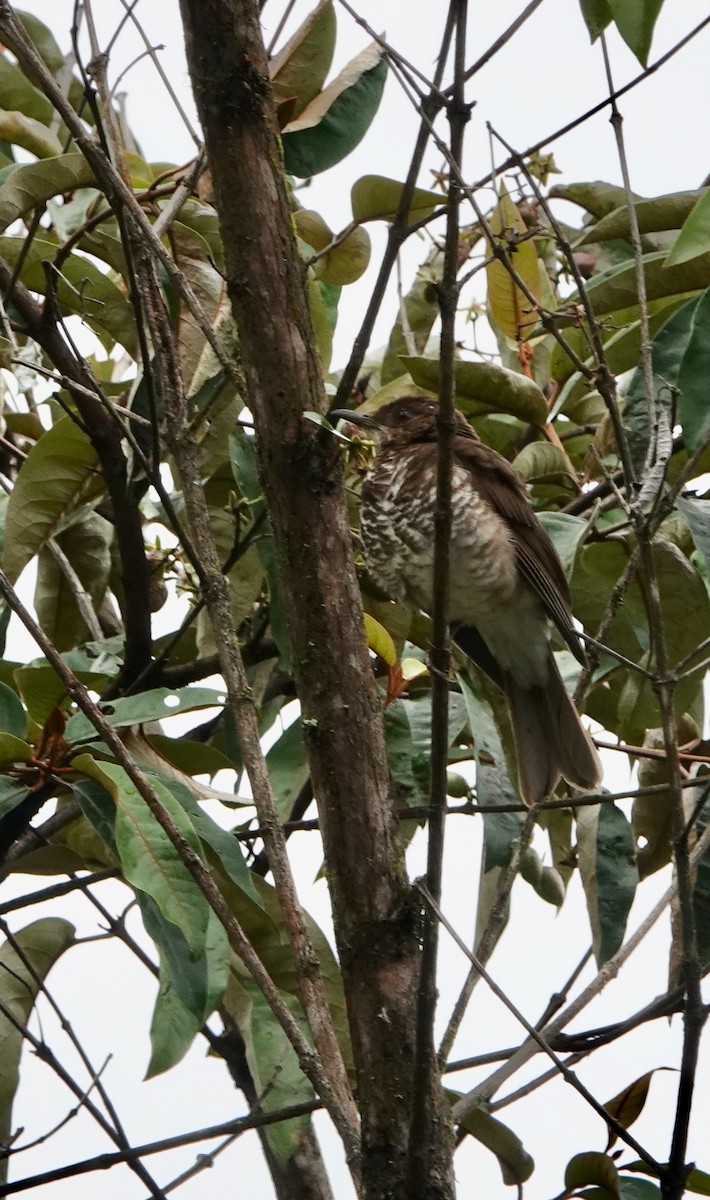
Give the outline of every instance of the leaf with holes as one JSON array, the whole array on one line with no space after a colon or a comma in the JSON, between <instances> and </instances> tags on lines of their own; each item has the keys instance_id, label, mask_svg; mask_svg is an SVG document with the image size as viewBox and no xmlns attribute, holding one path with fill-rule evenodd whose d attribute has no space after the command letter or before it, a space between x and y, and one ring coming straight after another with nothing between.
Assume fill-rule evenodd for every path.
<instances>
[{"instance_id":1,"label":"leaf with holes","mask_svg":"<svg viewBox=\"0 0 710 1200\"><path fill-rule=\"evenodd\" d=\"M109 725L116 728L160 720L181 713L214 707L223 708L225 700L225 693L202 687L186 687L179 689L157 688L132 696L119 698L100 706L102 714ZM94 726L83 713L77 713L68 720L64 736L68 743L77 743L97 736Z\"/></svg>"}]
</instances>

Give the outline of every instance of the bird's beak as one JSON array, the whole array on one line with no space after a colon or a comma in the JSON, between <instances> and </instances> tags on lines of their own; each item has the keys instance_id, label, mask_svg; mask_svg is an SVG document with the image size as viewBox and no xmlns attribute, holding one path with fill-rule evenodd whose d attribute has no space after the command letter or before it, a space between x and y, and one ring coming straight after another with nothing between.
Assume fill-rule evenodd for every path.
<instances>
[{"instance_id":1,"label":"bird's beak","mask_svg":"<svg viewBox=\"0 0 710 1200\"><path fill-rule=\"evenodd\" d=\"M380 426L376 418L369 414L357 410L339 409L329 411L328 418L333 424L338 420L343 420L351 424L370 430L378 430Z\"/></svg>"}]
</instances>

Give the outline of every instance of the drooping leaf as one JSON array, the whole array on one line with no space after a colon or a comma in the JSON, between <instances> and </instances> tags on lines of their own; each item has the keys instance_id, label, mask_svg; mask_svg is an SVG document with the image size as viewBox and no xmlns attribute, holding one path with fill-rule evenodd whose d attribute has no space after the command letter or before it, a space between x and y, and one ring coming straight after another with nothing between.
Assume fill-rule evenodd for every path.
<instances>
[{"instance_id":1,"label":"drooping leaf","mask_svg":"<svg viewBox=\"0 0 710 1200\"><path fill-rule=\"evenodd\" d=\"M574 1155L565 1168L565 1187L571 1192L590 1184L599 1186L615 1197L620 1198L617 1168L612 1158L602 1152L589 1151Z\"/></svg>"},{"instance_id":2,"label":"drooping leaf","mask_svg":"<svg viewBox=\"0 0 710 1200\"><path fill-rule=\"evenodd\" d=\"M58 650L65 651L86 640L94 631L88 629L77 601L74 589L51 547L44 546L39 552L35 594L35 607L40 625ZM68 560L97 612L105 595L111 569L111 547L114 531L110 522L92 510L84 519L70 525L56 536L56 545Z\"/></svg>"},{"instance_id":3,"label":"drooping leaf","mask_svg":"<svg viewBox=\"0 0 710 1200\"><path fill-rule=\"evenodd\" d=\"M295 720L267 752L266 763L278 812L282 820L288 820L296 798L309 776L309 767L300 720Z\"/></svg>"},{"instance_id":4,"label":"drooping leaf","mask_svg":"<svg viewBox=\"0 0 710 1200\"><path fill-rule=\"evenodd\" d=\"M651 1070L629 1084L603 1105L607 1112L627 1130L641 1115L647 1099L650 1083L655 1071ZM609 1151L617 1139L617 1135L610 1128L606 1150Z\"/></svg>"},{"instance_id":5,"label":"drooping leaf","mask_svg":"<svg viewBox=\"0 0 710 1200\"><path fill-rule=\"evenodd\" d=\"M628 202L624 186L597 180L555 185L550 189L550 197L567 200L580 206L597 220L599 220ZM636 201L643 198L633 193L632 200Z\"/></svg>"},{"instance_id":6,"label":"drooping leaf","mask_svg":"<svg viewBox=\"0 0 710 1200\"><path fill-rule=\"evenodd\" d=\"M710 574L710 504L707 499L700 499L687 496L680 496L676 503L686 521L697 550L703 555L708 570Z\"/></svg>"},{"instance_id":7,"label":"drooping leaf","mask_svg":"<svg viewBox=\"0 0 710 1200\"><path fill-rule=\"evenodd\" d=\"M678 418L682 426L686 448L691 452L702 442L710 429L710 405L707 388L708 372L710 368L710 288L700 298L692 313L689 336L677 376L678 398Z\"/></svg>"},{"instance_id":8,"label":"drooping leaf","mask_svg":"<svg viewBox=\"0 0 710 1200\"><path fill-rule=\"evenodd\" d=\"M507 252L507 263L496 257L486 264L488 313L497 327L511 341L526 341L538 320L534 302L541 299L541 280L536 246L516 205L502 183L498 203L490 219L490 226L494 239L490 247L491 255L501 246ZM512 266L533 298L532 302L511 274L507 264Z\"/></svg>"},{"instance_id":9,"label":"drooping leaf","mask_svg":"<svg viewBox=\"0 0 710 1200\"><path fill-rule=\"evenodd\" d=\"M338 77L309 103L297 119L285 127L282 137L286 171L301 178L306 178L326 170L348 155L361 141L368 129L379 106L387 73L387 64L377 43L372 43L345 67Z\"/></svg>"},{"instance_id":10,"label":"drooping leaf","mask_svg":"<svg viewBox=\"0 0 710 1200\"><path fill-rule=\"evenodd\" d=\"M706 190L701 194L684 223L676 240L666 260L668 266L680 264L710 251L710 191Z\"/></svg>"},{"instance_id":11,"label":"drooping leaf","mask_svg":"<svg viewBox=\"0 0 710 1200\"><path fill-rule=\"evenodd\" d=\"M179 928L195 960L204 952L210 909L205 898L164 831L148 808L146 803L122 767L108 762L98 763L86 753L73 760L74 768L102 785L113 797L117 807L114 835L116 847L126 879L135 887L153 898L165 919ZM154 779L151 783L160 801L191 848L199 855L200 845L192 824L181 806L162 783Z\"/></svg>"},{"instance_id":12,"label":"drooping leaf","mask_svg":"<svg viewBox=\"0 0 710 1200\"><path fill-rule=\"evenodd\" d=\"M73 942L75 930L73 924L58 918L44 918L30 924L15 934L16 947L7 940L0 949L0 1094L0 1142L8 1145L12 1131L12 1108L19 1077L19 1067L24 1038L21 1028L27 1025L41 985L52 966ZM9 1157L3 1156L0 1160L0 1182L6 1182Z\"/></svg>"},{"instance_id":13,"label":"drooping leaf","mask_svg":"<svg viewBox=\"0 0 710 1200\"><path fill-rule=\"evenodd\" d=\"M550 537L561 561L566 575L571 578L577 555L588 532L588 524L584 519L564 513L548 512L542 512L538 514L538 519Z\"/></svg>"},{"instance_id":14,"label":"drooping leaf","mask_svg":"<svg viewBox=\"0 0 710 1200\"><path fill-rule=\"evenodd\" d=\"M405 185L387 177L376 175L366 175L356 180L351 191L351 205L354 220L360 222L379 220L391 222L395 219ZM412 224L428 216L446 202L443 194L414 187L406 215L406 224Z\"/></svg>"},{"instance_id":15,"label":"drooping leaf","mask_svg":"<svg viewBox=\"0 0 710 1200\"><path fill-rule=\"evenodd\" d=\"M582 13L592 41L596 40L612 20L608 0L579 0Z\"/></svg>"},{"instance_id":16,"label":"drooping leaf","mask_svg":"<svg viewBox=\"0 0 710 1200\"><path fill-rule=\"evenodd\" d=\"M389 665L394 666L397 660L397 652L392 637L384 627L370 614L364 613L365 632L369 649L373 651Z\"/></svg>"},{"instance_id":17,"label":"drooping leaf","mask_svg":"<svg viewBox=\"0 0 710 1200\"><path fill-rule=\"evenodd\" d=\"M579 809L577 813L577 830L579 867L585 893L592 932L594 954L599 968L616 952L623 940L628 914L633 901L638 880L638 871L635 863L633 835L627 818L615 804L602 803L598 807ZM599 1182L592 1178L580 1182Z\"/></svg>"},{"instance_id":18,"label":"drooping leaf","mask_svg":"<svg viewBox=\"0 0 710 1200\"><path fill-rule=\"evenodd\" d=\"M21 739L25 737L27 730L27 714L17 693L4 683L0 683L0 731L4 734L10 734Z\"/></svg>"},{"instance_id":19,"label":"drooping leaf","mask_svg":"<svg viewBox=\"0 0 710 1200\"><path fill-rule=\"evenodd\" d=\"M455 365L456 404L468 418L491 412L507 412L527 422L541 424L545 422L547 414L547 403L541 389L528 377L490 362L457 361ZM439 379L439 359L414 356L402 356L401 361L405 369L419 386L436 393Z\"/></svg>"},{"instance_id":20,"label":"drooping leaf","mask_svg":"<svg viewBox=\"0 0 710 1200\"><path fill-rule=\"evenodd\" d=\"M0 108L10 111L19 111L40 122L48 128L51 124L54 111L50 102L38 89L34 87L18 66L10 62L6 54L0 54Z\"/></svg>"},{"instance_id":21,"label":"drooping leaf","mask_svg":"<svg viewBox=\"0 0 710 1200\"><path fill-rule=\"evenodd\" d=\"M187 943L175 926L166 924L155 907L145 903L148 898L142 896L141 909L146 928L160 949L160 985L151 1023L151 1056L146 1075L151 1078L175 1065L183 1058L203 1024L221 1002L227 986L230 957L229 943L224 928L214 912L210 910L203 953L195 959L191 957Z\"/></svg>"},{"instance_id":22,"label":"drooping leaf","mask_svg":"<svg viewBox=\"0 0 710 1200\"><path fill-rule=\"evenodd\" d=\"M476 1108L464 1118L461 1124L466 1131L495 1155L500 1165L503 1181L506 1186L518 1187L527 1181L534 1171L534 1160L525 1149L521 1140L510 1128L482 1108Z\"/></svg>"},{"instance_id":23,"label":"drooping leaf","mask_svg":"<svg viewBox=\"0 0 710 1200\"><path fill-rule=\"evenodd\" d=\"M336 40L336 17L332 0L320 0L281 50L277 52L270 62L270 72L276 107L290 105L290 118L298 117L312 100L319 94L331 66Z\"/></svg>"},{"instance_id":24,"label":"drooping leaf","mask_svg":"<svg viewBox=\"0 0 710 1200\"><path fill-rule=\"evenodd\" d=\"M647 65L655 22L665 0L606 0L620 34L643 66Z\"/></svg>"},{"instance_id":25,"label":"drooping leaf","mask_svg":"<svg viewBox=\"0 0 710 1200\"><path fill-rule=\"evenodd\" d=\"M17 477L7 508L5 527L4 568L11 582L15 581L25 566L78 508L101 495L105 485L98 471L98 456L88 437L74 421L66 417L56 422L33 446Z\"/></svg>"},{"instance_id":26,"label":"drooping leaf","mask_svg":"<svg viewBox=\"0 0 710 1200\"><path fill-rule=\"evenodd\" d=\"M677 383L684 357L690 341L698 299L686 303L670 317L652 342L652 369L655 397L668 411L673 401L672 387ZM639 365L630 383L624 403L623 418L632 457L637 468L642 469L645 463L652 424L652 419L648 407L643 371Z\"/></svg>"},{"instance_id":27,"label":"drooping leaf","mask_svg":"<svg viewBox=\"0 0 710 1200\"><path fill-rule=\"evenodd\" d=\"M380 371L380 381L383 386L403 375L402 357L413 350L418 355L423 355L436 320L439 316L438 286L441 281L443 266L443 253L439 245L435 243L418 269L412 286L404 297L395 323L392 328Z\"/></svg>"},{"instance_id":28,"label":"drooping leaf","mask_svg":"<svg viewBox=\"0 0 710 1200\"><path fill-rule=\"evenodd\" d=\"M313 1090L300 1068L295 1052L258 988L247 978L237 978L233 973L225 999L225 1008L244 1039L248 1065L257 1090L264 1095L264 1109L270 1111L288 1105L309 1100L313 1097ZM308 1124L308 1117L303 1117L282 1122L272 1127L269 1138L271 1149L281 1162L287 1162L297 1150L302 1136ZM307 1029L301 1006L294 996L283 996L291 1012L307 1037Z\"/></svg>"}]
</instances>

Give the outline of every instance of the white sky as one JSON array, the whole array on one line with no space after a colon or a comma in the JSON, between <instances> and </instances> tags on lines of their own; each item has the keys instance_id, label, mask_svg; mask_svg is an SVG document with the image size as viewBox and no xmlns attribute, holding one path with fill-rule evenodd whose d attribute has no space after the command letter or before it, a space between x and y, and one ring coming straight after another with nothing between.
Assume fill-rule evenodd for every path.
<instances>
[{"instance_id":1,"label":"white sky","mask_svg":"<svg viewBox=\"0 0 710 1200\"><path fill-rule=\"evenodd\" d=\"M243 1109L220 1063L208 1061L199 1042L181 1067L143 1086L139 1082L148 1060L148 1023L154 986L128 952L112 942L71 950L52 972L49 983L96 1064L115 1054L103 1077L132 1140L147 1141L238 1115ZM575 0L546 0L524 29L469 86L469 98L478 100L467 134L466 170L471 180L486 174L490 165L486 120L522 150L605 96L601 51L591 47ZM710 30L706 30L673 61L621 101L633 189L645 195L697 187L710 170L710 106L708 94ZM520 882L513 893L511 926L492 960L491 972L533 1020L570 972L588 942L586 915L576 886L558 916ZM524 1191L529 1200L543 1200L562 1191L564 1163L576 1151L605 1148L604 1125L565 1084L557 1082L500 1115L520 1136L539 1166ZM362 146L342 164L317 180L303 198L337 230L350 219L349 189L359 174L378 173L404 179L417 120L391 78L381 110ZM578 1072L602 1102L647 1069L677 1062L681 1023L660 1021L591 1058ZM193 147L149 63L142 61L126 77L129 119L148 160L186 162ZM359 0L360 13L425 73L431 72L446 6L426 0ZM668 922L663 920L619 979L574 1026L588 1028L629 1014L666 988ZM479 854L478 821L456 817L450 824L446 855L444 908L466 940L472 937ZM621 178L612 133L604 113L553 145L561 181ZM245 1140L178 1193L186 1199L272 1195L254 1140ZM15 1123L25 1125L27 1141L60 1119L74 1103L48 1070L26 1053ZM136 10L153 44L164 44L161 61L186 107L193 112L184 60L177 0L141 0ZM63 1132L13 1163L13 1178L111 1148L89 1119L79 1115ZM523 1036L481 983L455 1051L456 1057L512 1044ZM678 1077L663 1072L653 1080L649 1105L633 1132L663 1160ZM127 1170L53 1184L51 1200L140 1199L146 1191ZM491 1200L506 1194L495 1159L469 1139L455 1161L461 1196L476 1182L479 1195ZM522 0L480 4L470 4L468 61L473 61L523 8ZM709 12L702 0L667 0L657 26L652 61ZM310 911L327 922L324 883L311 884L319 865L315 840L301 834L291 842L298 881ZM345 361L375 273L372 265L365 278L343 293L334 364ZM691 1133L690 1155L707 1170L708 1052L698 1074L700 1086ZM26 0L26 7L50 24L66 49L73 0ZM459 955L445 950L440 1011L447 1013L466 970ZM337 66L357 52L368 38L340 11ZM334 1138L320 1118L338 1200L352 1195ZM616 86L638 74L638 65L613 32L610 39ZM150 1167L162 1183L192 1162L195 1150L151 1160ZM113 77L142 50L129 27L114 50ZM643 885L629 925L632 930L667 883L666 877ZM102 40L114 30L121 9L116 0L103 0L95 5ZM64 913L88 931L93 919L85 903L47 905L46 915ZM423 842L417 841L410 857L413 876L423 871ZM374 341L384 342L394 313L392 298ZM109 884L100 893L106 904L121 904L119 885ZM56 1046L55 1023L45 1012L42 1025L47 1039ZM281 0L267 0L266 21L281 13ZM545 1067L538 1059L514 1086ZM376 264L383 232L372 228ZM311 0L298 0L296 20L307 13ZM2 890L6 897L17 884L9 880ZM474 1079L450 1079L462 1088Z\"/></svg>"}]
</instances>

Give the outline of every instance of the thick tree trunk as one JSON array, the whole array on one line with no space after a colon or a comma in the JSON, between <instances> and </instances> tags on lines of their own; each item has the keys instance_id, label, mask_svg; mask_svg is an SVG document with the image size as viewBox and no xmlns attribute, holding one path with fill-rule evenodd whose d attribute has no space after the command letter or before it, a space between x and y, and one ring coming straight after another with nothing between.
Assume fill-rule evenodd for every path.
<instances>
[{"instance_id":1,"label":"thick tree trunk","mask_svg":"<svg viewBox=\"0 0 710 1200\"><path fill-rule=\"evenodd\" d=\"M380 708L362 633L361 611L335 442L302 417L304 409L323 410L325 399L304 289L305 272L294 241L256 0L181 0L190 70L204 131L224 241L228 288L239 329L242 356L258 438L261 471L278 553L296 677L320 818L356 1066L356 1092L362 1119L362 1181L367 1198L405 1198L415 1033L415 1002L419 978L418 909L407 883L389 791ZM453 1196L449 1131L438 1090L431 1104L431 1198Z\"/></svg>"}]
</instances>

